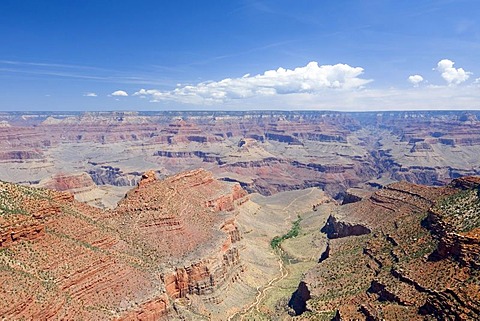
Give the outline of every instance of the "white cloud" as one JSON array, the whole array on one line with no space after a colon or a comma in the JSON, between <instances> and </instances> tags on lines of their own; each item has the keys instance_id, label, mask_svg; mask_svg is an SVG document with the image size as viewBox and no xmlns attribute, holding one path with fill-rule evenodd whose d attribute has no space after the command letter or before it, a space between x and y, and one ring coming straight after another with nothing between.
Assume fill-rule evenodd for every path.
<instances>
[{"instance_id":1,"label":"white cloud","mask_svg":"<svg viewBox=\"0 0 480 321\"><path fill-rule=\"evenodd\" d=\"M246 105L253 109L263 108L276 109L286 109L290 110L299 109L303 110L308 109L316 109L346 111L358 111L399 110L423 110L427 109L432 110L453 110L480 109L480 92L477 87L471 86L423 86L419 88L366 88L362 90L348 91L328 91L321 95L298 94L283 96L266 97L245 102L241 101L226 105L221 105L221 107L228 106L233 109L245 109Z\"/></svg>"},{"instance_id":2,"label":"white cloud","mask_svg":"<svg viewBox=\"0 0 480 321\"><path fill-rule=\"evenodd\" d=\"M419 84L423 81L423 77L419 75L412 75L408 77L408 81L414 86L412 87L418 87Z\"/></svg>"},{"instance_id":3,"label":"white cloud","mask_svg":"<svg viewBox=\"0 0 480 321\"><path fill-rule=\"evenodd\" d=\"M114 92L110 95L113 96L120 96L127 97L128 95L128 93L122 90L118 90Z\"/></svg>"},{"instance_id":4,"label":"white cloud","mask_svg":"<svg viewBox=\"0 0 480 321\"><path fill-rule=\"evenodd\" d=\"M472 73L466 71L462 68L454 68L454 62L448 59L444 59L438 62L436 70L440 72L443 79L446 80L449 85L457 85L466 81Z\"/></svg>"},{"instance_id":5,"label":"white cloud","mask_svg":"<svg viewBox=\"0 0 480 321\"><path fill-rule=\"evenodd\" d=\"M424 78L420 75L416 74L418 75L412 75L408 77L408 81L413 84L414 87L418 87L420 83L424 81Z\"/></svg>"},{"instance_id":6,"label":"white cloud","mask_svg":"<svg viewBox=\"0 0 480 321\"><path fill-rule=\"evenodd\" d=\"M319 66L317 62L311 62L303 67L298 67L292 70L281 68L274 70L269 70L261 74L253 76L246 74L240 78L227 78L220 81L211 81L199 83L195 85L186 85L180 86L170 91L151 90L141 89L133 95L143 97L149 96L152 101L170 101L190 104L195 103L218 103L233 100L295 94L313 94L324 93L327 89L350 90L361 88L373 80L359 78L363 73L364 69L360 67L352 67L346 64L326 65Z\"/></svg>"},{"instance_id":7,"label":"white cloud","mask_svg":"<svg viewBox=\"0 0 480 321\"><path fill-rule=\"evenodd\" d=\"M82 95L85 97L97 97L97 94L93 92L87 92Z\"/></svg>"}]
</instances>

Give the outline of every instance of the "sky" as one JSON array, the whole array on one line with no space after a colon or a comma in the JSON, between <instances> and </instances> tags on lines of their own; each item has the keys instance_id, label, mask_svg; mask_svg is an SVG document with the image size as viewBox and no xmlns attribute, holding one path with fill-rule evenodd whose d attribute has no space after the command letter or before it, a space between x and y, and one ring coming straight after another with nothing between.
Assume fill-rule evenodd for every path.
<instances>
[{"instance_id":1,"label":"sky","mask_svg":"<svg viewBox=\"0 0 480 321\"><path fill-rule=\"evenodd\" d=\"M177 0L173 1L131 0L0 0L0 111L137 110L246 110L257 109L358 111L373 110L480 109L480 1L474 0L264 0Z\"/></svg>"}]
</instances>

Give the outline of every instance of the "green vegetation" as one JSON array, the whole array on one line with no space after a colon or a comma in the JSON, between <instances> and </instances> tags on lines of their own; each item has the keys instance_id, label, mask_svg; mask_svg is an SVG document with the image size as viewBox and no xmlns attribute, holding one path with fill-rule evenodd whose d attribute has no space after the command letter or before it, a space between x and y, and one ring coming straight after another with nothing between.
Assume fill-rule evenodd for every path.
<instances>
[{"instance_id":1,"label":"green vegetation","mask_svg":"<svg viewBox=\"0 0 480 321\"><path fill-rule=\"evenodd\" d=\"M10 194L5 191L0 191L0 214L1 216L18 214L27 215L28 213L14 200L12 200Z\"/></svg>"},{"instance_id":2,"label":"green vegetation","mask_svg":"<svg viewBox=\"0 0 480 321\"><path fill-rule=\"evenodd\" d=\"M102 249L89 243L75 238L70 235L55 230L47 226L45 229L46 233L68 240L74 243L91 250L96 252L99 251L103 251Z\"/></svg>"},{"instance_id":3,"label":"green vegetation","mask_svg":"<svg viewBox=\"0 0 480 321\"><path fill-rule=\"evenodd\" d=\"M0 216L15 215L19 214L24 215L31 215L24 208L24 204L26 200L38 200L42 199L51 200L46 190L2 182L0 180Z\"/></svg>"},{"instance_id":4,"label":"green vegetation","mask_svg":"<svg viewBox=\"0 0 480 321\"><path fill-rule=\"evenodd\" d=\"M300 229L300 223L302 219L299 215L297 219L297 220L294 221L290 230L290 231L282 236L275 236L270 243L271 247L274 249L278 248L283 241L290 238L296 237L299 235Z\"/></svg>"},{"instance_id":5,"label":"green vegetation","mask_svg":"<svg viewBox=\"0 0 480 321\"><path fill-rule=\"evenodd\" d=\"M454 227L458 232L467 232L472 230L472 229L480 227L480 203L479 190L474 189L472 190L464 190L445 198L436 206L436 210L441 213L447 223Z\"/></svg>"}]
</instances>

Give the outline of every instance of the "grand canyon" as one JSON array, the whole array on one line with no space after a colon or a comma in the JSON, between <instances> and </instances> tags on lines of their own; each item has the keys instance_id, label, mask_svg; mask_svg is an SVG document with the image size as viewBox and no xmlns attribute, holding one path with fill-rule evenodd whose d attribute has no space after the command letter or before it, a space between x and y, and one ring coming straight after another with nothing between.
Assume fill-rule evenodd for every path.
<instances>
[{"instance_id":1,"label":"grand canyon","mask_svg":"<svg viewBox=\"0 0 480 321\"><path fill-rule=\"evenodd\" d=\"M168 111L156 112L0 112L0 278L2 293L0 316L6 319L150 320L476 320L480 314L480 177L480 111L396 111L368 112L293 111Z\"/></svg>"}]
</instances>

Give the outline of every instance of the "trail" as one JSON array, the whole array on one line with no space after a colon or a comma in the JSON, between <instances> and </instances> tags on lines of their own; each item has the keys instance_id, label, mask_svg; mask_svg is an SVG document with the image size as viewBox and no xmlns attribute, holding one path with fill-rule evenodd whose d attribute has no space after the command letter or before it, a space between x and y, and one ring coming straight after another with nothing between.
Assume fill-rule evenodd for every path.
<instances>
[{"instance_id":1,"label":"trail","mask_svg":"<svg viewBox=\"0 0 480 321\"><path fill-rule=\"evenodd\" d=\"M305 197L306 197L313 193L313 191L317 188L311 188L310 192L304 195L299 196L294 199L287 205L281 210L284 211L292 205L299 199Z\"/></svg>"},{"instance_id":2,"label":"trail","mask_svg":"<svg viewBox=\"0 0 480 321\"><path fill-rule=\"evenodd\" d=\"M227 320L230 321L238 315L240 315L240 320L244 320L245 315L246 315L254 309L260 313L259 307L261 303L265 296L266 291L274 287L276 283L282 280L287 277L289 273L282 259L281 254L284 251L279 247L277 251L280 252L279 258L278 262L280 275L272 279L265 285L257 288L257 294L254 302L240 311L230 316ZM296 202L301 198L309 196L314 190L313 187L308 194L302 195L294 199L287 205L280 211L285 211ZM291 216L290 213L285 219L285 223L287 220L291 220Z\"/></svg>"}]
</instances>

